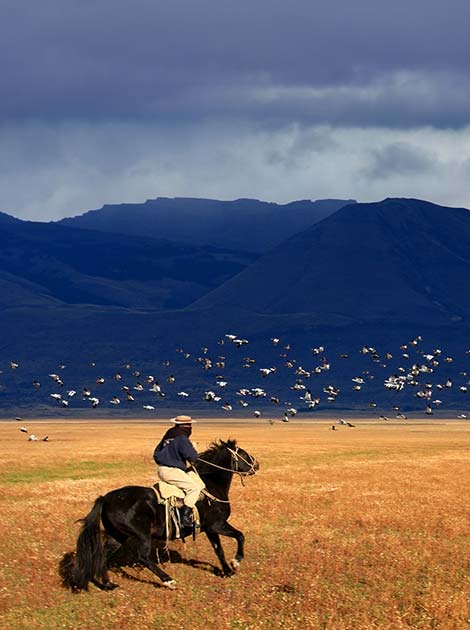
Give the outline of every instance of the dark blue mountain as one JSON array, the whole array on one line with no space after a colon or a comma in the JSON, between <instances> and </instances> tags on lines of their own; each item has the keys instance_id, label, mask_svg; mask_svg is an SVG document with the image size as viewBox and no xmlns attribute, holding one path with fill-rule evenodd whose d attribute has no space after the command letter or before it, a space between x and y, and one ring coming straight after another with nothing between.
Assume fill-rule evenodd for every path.
<instances>
[{"instance_id":1,"label":"dark blue mountain","mask_svg":"<svg viewBox=\"0 0 470 630\"><path fill-rule=\"evenodd\" d=\"M142 203L106 205L100 209L87 212L82 215L60 221L62 225L114 232L130 235L150 236L198 245L205 245L257 252L264 252L277 245L286 238L312 225L347 204L356 203L352 200L337 200L333 199L313 201L307 200L295 201L284 205L251 199L240 199L228 201L188 198L157 198Z\"/></svg>"},{"instance_id":2,"label":"dark blue mountain","mask_svg":"<svg viewBox=\"0 0 470 630\"><path fill-rule=\"evenodd\" d=\"M263 256L242 272L204 296L191 307L227 309L241 307L251 312L266 314L310 314L314 323L375 321L443 323L455 321L470 322L470 293L467 288L470 271L470 212L465 209L443 207L415 199L387 199L381 202L346 206L329 217L287 240Z\"/></svg>"},{"instance_id":3,"label":"dark blue mountain","mask_svg":"<svg viewBox=\"0 0 470 630\"><path fill-rule=\"evenodd\" d=\"M3 214L0 221L0 306L47 304L81 304L117 306L132 308L176 308L184 306L238 272L255 259L253 254L217 248L175 243L166 240L108 233L53 224L21 221Z\"/></svg>"},{"instance_id":4,"label":"dark blue mountain","mask_svg":"<svg viewBox=\"0 0 470 630\"><path fill-rule=\"evenodd\" d=\"M425 402L416 394L433 387L432 401L442 399L442 408L469 412L470 298L466 287L469 270L470 215L467 210L448 208L413 199L388 199L379 203L350 205L287 240L220 285L183 308L177 305L171 310L149 305L155 274L142 271L146 265L164 265L164 261L151 262L152 239L134 239L112 234L111 247L106 234L54 225L41 226L40 239L33 224L21 225L21 234L2 225L1 234L11 234L1 245L4 282L13 282L21 268L29 271L16 286L19 293L41 288L36 304L4 299L0 314L0 406L11 413L91 414L89 401L77 395L65 411L49 396L51 392L88 386L101 403L93 413L143 415L143 404L157 407L148 416L165 418L173 411L221 415L223 402L248 418L259 407L265 416L277 419L291 406L303 413L342 414L352 409L394 417L394 407L424 415ZM53 235L65 265L88 280L96 269L104 268L114 290L135 291L137 278L147 301L145 307L135 308L132 302L78 303L58 292L53 280L59 253L48 254L47 244ZM132 403L124 399L118 409L108 403L113 395L123 396L121 384L134 390L137 381L153 374L167 394L163 399L148 391L136 391ZM408 375L412 369L418 374L400 393L384 389L384 381L391 375ZM247 408L239 406L241 388L263 387L268 395L260 399L246 396ZM300 399L300 384L322 400L312 413ZM60 369L65 385L58 389L48 376ZM204 401L204 391L216 391L222 399L215 404ZM191 258L179 267L181 282L187 282ZM239 347L227 339L228 333L248 341ZM331 385L341 392L332 400L324 390ZM72 263L81 244L85 260ZM260 368L277 368L264 379ZM41 380L42 388L33 389L32 378ZM123 383L115 381L114 372L123 372ZM270 396L281 398L279 407L270 403ZM358 376L365 381L358 391L354 385ZM221 377L229 383L224 389L217 385ZM98 386L96 377L105 377L105 383ZM439 417L439 407L433 403L435 417ZM121 270L130 261L126 277ZM181 390L189 394L186 399L179 396ZM108 253L99 259L99 248ZM30 271L39 260L39 271ZM20 365L12 369L10 361Z\"/></svg>"}]
</instances>

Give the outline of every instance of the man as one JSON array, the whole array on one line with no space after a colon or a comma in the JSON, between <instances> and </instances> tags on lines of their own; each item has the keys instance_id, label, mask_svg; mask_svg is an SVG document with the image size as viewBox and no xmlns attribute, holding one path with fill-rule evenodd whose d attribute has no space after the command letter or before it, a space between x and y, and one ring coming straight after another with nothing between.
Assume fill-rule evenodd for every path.
<instances>
[{"instance_id":1,"label":"man","mask_svg":"<svg viewBox=\"0 0 470 630\"><path fill-rule=\"evenodd\" d=\"M154 459L158 466L158 475L160 479L181 489L185 494L183 507L181 511L181 523L183 527L193 527L193 509L199 497L200 488L186 472L187 462L194 463L199 455L189 439L192 432L192 426L195 422L190 416L180 415L171 420L175 425L167 431L155 449L154 454Z\"/></svg>"}]
</instances>

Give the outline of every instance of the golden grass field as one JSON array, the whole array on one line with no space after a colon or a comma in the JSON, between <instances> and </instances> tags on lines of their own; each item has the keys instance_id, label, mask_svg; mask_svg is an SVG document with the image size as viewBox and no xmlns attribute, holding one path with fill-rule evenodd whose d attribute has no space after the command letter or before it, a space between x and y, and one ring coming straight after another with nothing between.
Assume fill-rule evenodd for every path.
<instances>
[{"instance_id":1,"label":"golden grass field","mask_svg":"<svg viewBox=\"0 0 470 630\"><path fill-rule=\"evenodd\" d=\"M240 445L259 458L260 472L248 480L245 489L235 477L232 489L232 524L246 534L246 557L236 577L223 580L212 572L218 561L204 535L187 543L186 555L200 564L176 562L164 567L179 583L176 591L164 589L150 571L127 568L110 576L121 587L107 594L91 586L88 592L74 595L61 588L57 565L64 552L74 549L79 526L75 521L88 513L96 496L125 484L149 485L154 479L153 448L167 427L165 423L122 421L36 421L25 424L39 437L49 434L49 442L29 442L16 422L0 422L1 457L0 466L1 537L0 542L0 629L29 629L156 629L304 629L470 629L470 422L444 421L383 424L356 420L356 428L342 427L337 431L328 430L331 420L270 425L201 420L192 433L200 451L214 438L236 437ZM223 539L228 560L236 547L232 539ZM182 543L175 542L173 548L183 554Z\"/></svg>"}]
</instances>

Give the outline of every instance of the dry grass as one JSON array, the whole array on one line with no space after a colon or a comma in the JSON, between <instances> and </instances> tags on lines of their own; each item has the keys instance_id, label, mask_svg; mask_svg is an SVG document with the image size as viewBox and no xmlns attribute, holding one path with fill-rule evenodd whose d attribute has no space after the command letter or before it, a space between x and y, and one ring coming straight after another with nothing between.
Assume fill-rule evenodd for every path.
<instances>
[{"instance_id":1,"label":"dry grass","mask_svg":"<svg viewBox=\"0 0 470 630\"><path fill-rule=\"evenodd\" d=\"M470 483L470 423L450 422L383 425L358 421L355 429L327 430L329 422L264 425L199 423L193 434L201 449L215 438L233 436L260 460L262 470L242 488L236 480L232 488L233 524L246 533L246 557L236 578L224 580L212 574L216 558L204 536L188 544L187 556L202 561L198 567L180 563L165 566L178 583L178 591L166 591L147 570L126 569L126 575L112 575L121 588L107 594L92 587L88 593L73 595L61 589L56 565L64 552L74 548L78 527L73 521L87 514L96 495L127 483L148 484L154 477L152 449L166 426L147 422L35 422L28 426L38 436L49 434L50 442L28 443L17 423L0 422L2 453L0 468L0 505L2 520L0 547L0 629L169 629L330 628L335 630L376 628L398 630L403 628L444 630L470 628L470 532L468 490ZM227 557L232 557L234 542L226 539Z\"/></svg>"}]
</instances>

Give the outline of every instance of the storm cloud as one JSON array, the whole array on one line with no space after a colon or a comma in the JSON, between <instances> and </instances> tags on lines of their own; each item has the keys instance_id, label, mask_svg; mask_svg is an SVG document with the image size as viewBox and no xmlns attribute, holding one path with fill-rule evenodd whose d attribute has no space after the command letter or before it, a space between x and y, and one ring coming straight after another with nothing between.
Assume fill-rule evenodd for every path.
<instances>
[{"instance_id":1,"label":"storm cloud","mask_svg":"<svg viewBox=\"0 0 470 630\"><path fill-rule=\"evenodd\" d=\"M360 0L239 2L128 0L45 0L40 3L6 0L0 6L0 51L1 77L0 122L1 210L29 218L46 219L73 214L108 202L137 201L156 196L256 196L277 202L303 197L340 196L369 200L391 196L418 196L441 203L470 205L468 179L470 107L470 60L467 31L470 20L470 4L460 1L383 2ZM433 178L439 172L439 189Z\"/></svg>"}]
</instances>

